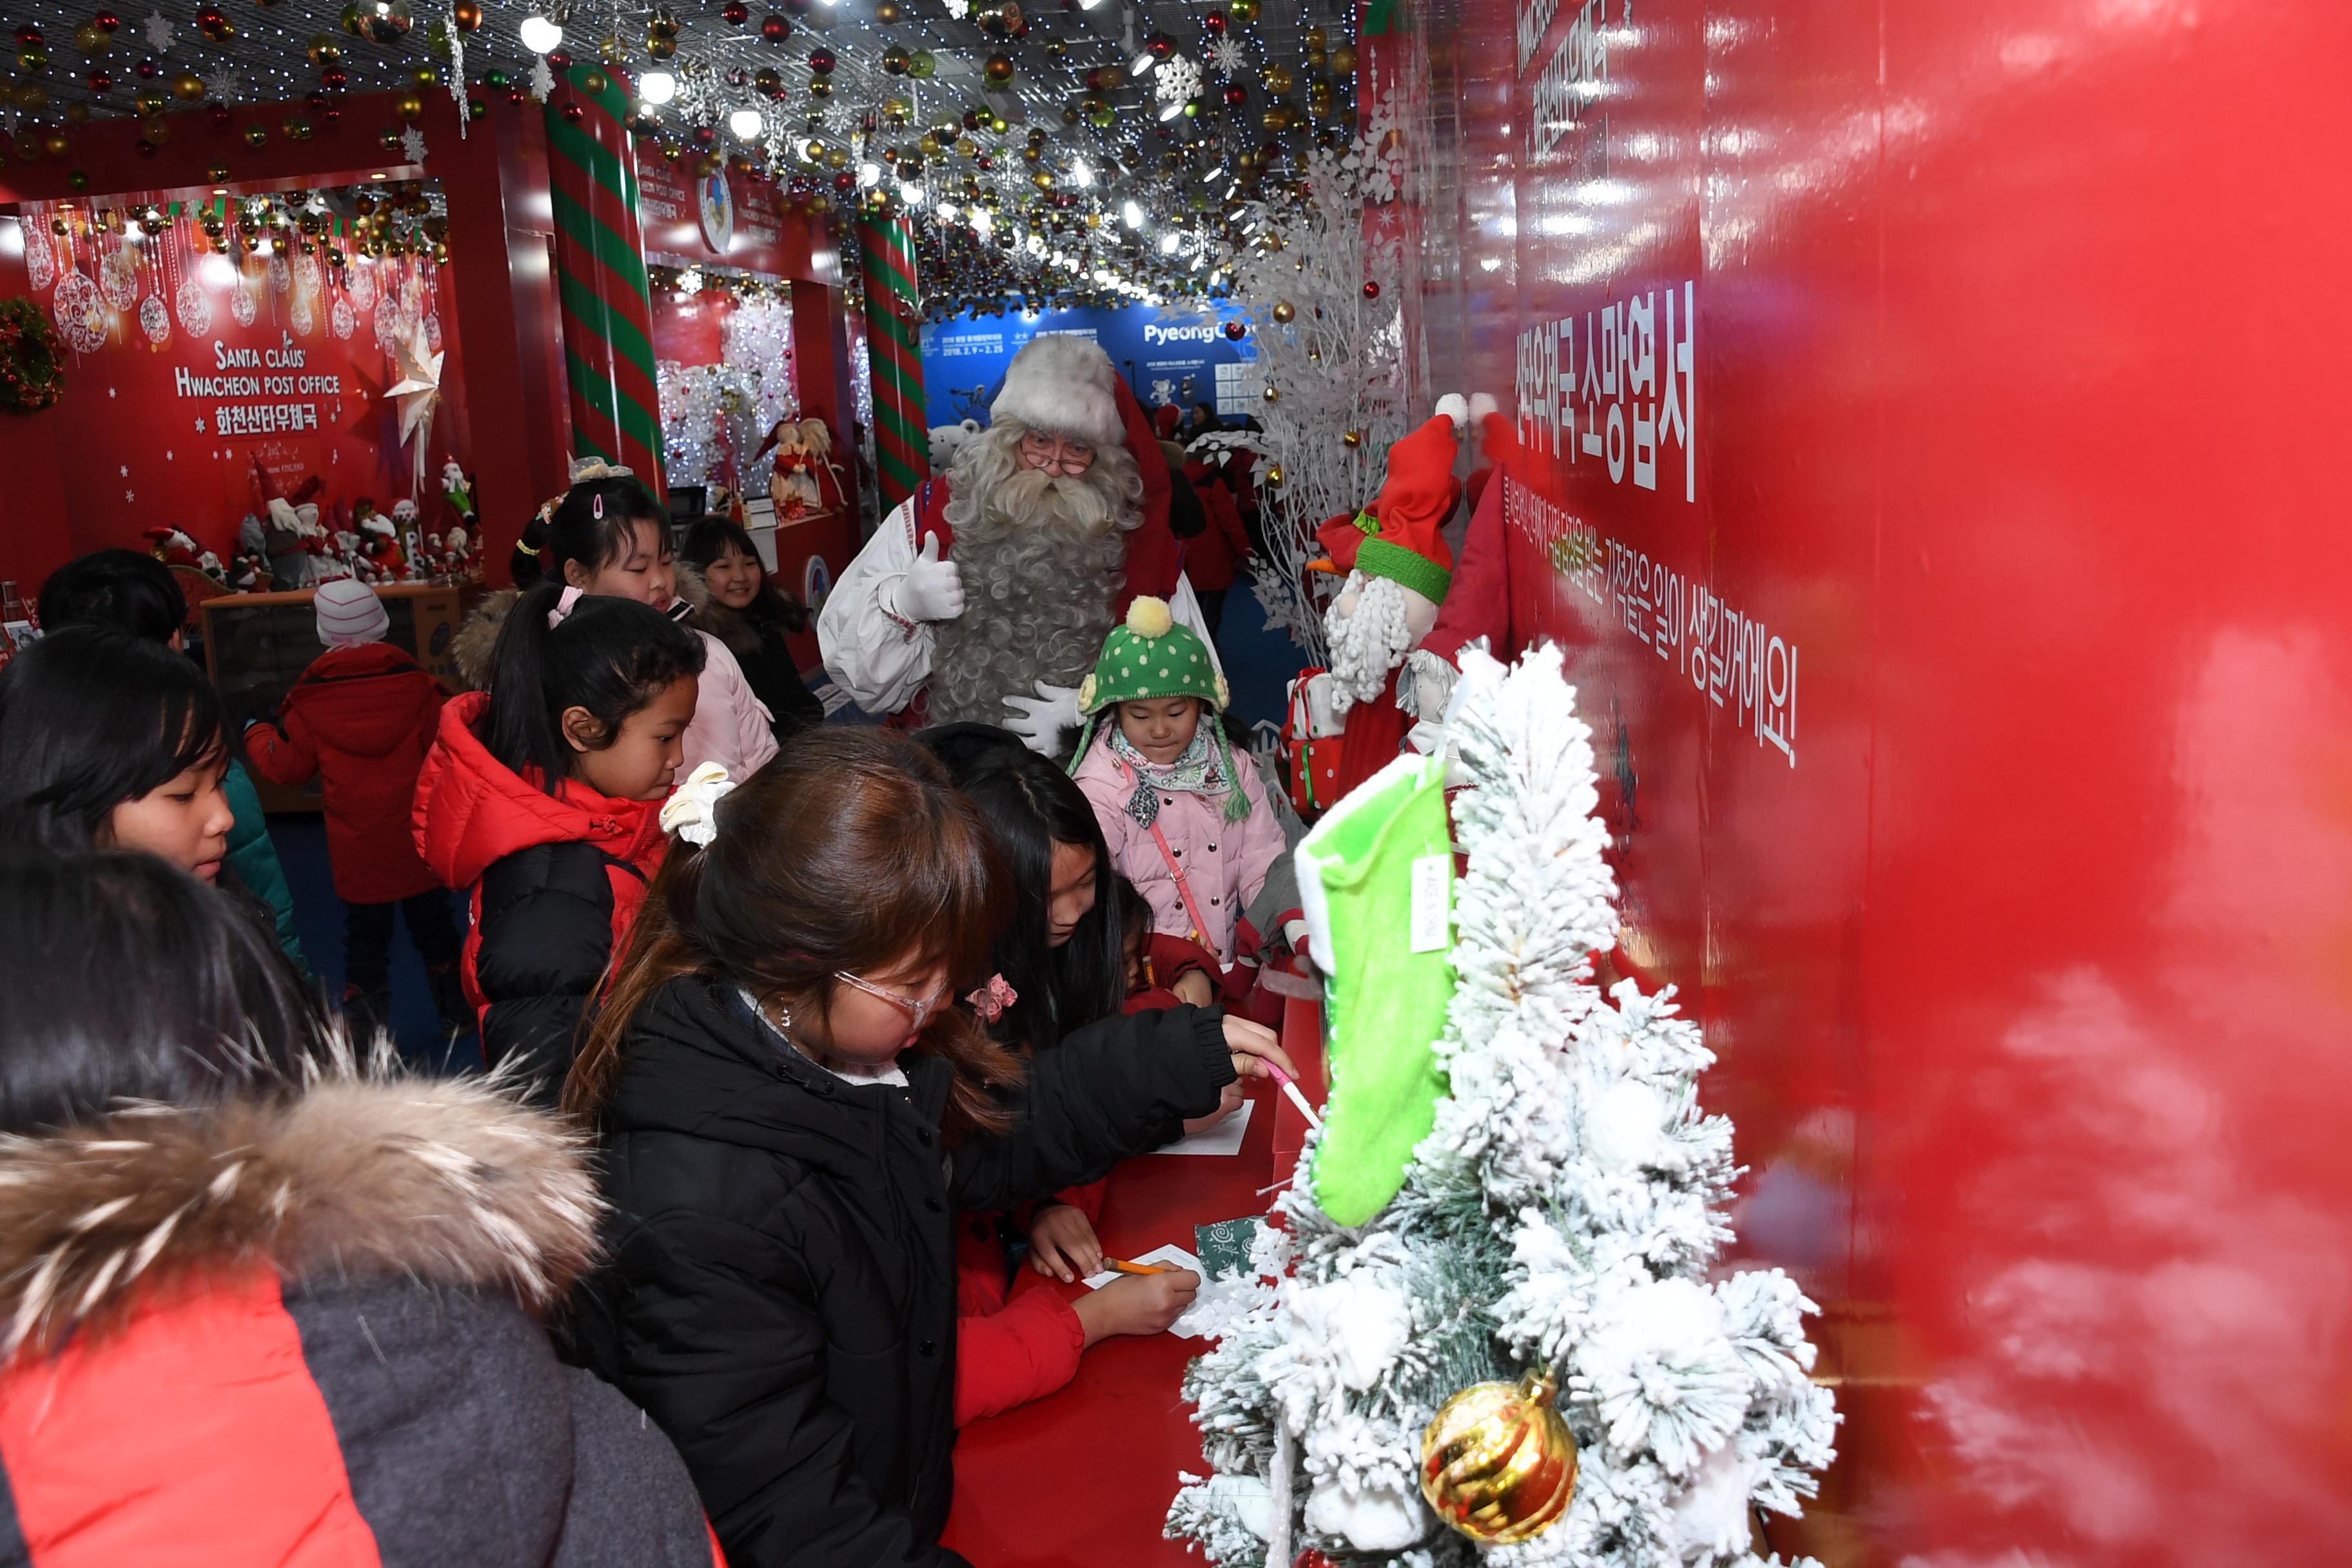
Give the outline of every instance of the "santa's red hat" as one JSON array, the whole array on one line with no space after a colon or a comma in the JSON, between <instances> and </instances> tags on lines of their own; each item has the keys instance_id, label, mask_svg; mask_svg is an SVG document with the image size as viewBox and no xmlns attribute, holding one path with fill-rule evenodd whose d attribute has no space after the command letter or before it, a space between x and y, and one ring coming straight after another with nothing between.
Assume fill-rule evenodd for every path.
<instances>
[{"instance_id":1,"label":"santa's red hat","mask_svg":"<svg viewBox=\"0 0 2352 1568\"><path fill-rule=\"evenodd\" d=\"M1434 602L1444 600L1451 581L1452 555L1439 531L1452 515L1462 489L1452 472L1459 450L1454 420L1449 413L1440 413L1391 447L1386 480L1373 502L1361 512L1329 519L1318 531L1318 538L1328 552L1328 561L1312 563L1312 568L1338 573L1355 571L1392 580Z\"/></svg>"}]
</instances>

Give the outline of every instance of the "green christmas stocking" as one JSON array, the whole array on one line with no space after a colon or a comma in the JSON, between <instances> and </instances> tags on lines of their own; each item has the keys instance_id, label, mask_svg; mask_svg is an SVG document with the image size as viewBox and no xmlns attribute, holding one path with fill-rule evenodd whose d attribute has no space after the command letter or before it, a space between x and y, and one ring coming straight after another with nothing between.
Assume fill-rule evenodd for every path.
<instances>
[{"instance_id":1,"label":"green christmas stocking","mask_svg":"<svg viewBox=\"0 0 2352 1568\"><path fill-rule=\"evenodd\" d=\"M1297 853L1302 900L1317 963L1327 973L1326 1040L1329 1093L1324 1111L1325 1128L1310 1169L1314 1194L1328 1215L1345 1226L1372 1218L1400 1188L1412 1151L1433 1126L1435 1103L1445 1090L1431 1047L1442 1031L1455 980L1450 956L1453 864L1443 759L1407 754L1388 764L1344 797L1302 841Z\"/></svg>"}]
</instances>

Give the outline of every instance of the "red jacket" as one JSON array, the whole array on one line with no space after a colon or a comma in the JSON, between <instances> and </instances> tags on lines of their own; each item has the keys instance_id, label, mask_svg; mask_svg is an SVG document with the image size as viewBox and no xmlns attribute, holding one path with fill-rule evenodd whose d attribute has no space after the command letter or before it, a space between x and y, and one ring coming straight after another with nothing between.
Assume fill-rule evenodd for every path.
<instances>
[{"instance_id":1,"label":"red jacket","mask_svg":"<svg viewBox=\"0 0 2352 1568\"><path fill-rule=\"evenodd\" d=\"M0 1284L0 1325L31 1339L0 1362L0 1560L46 1568L461 1563L516 1568L674 1568L719 1561L689 1474L663 1432L610 1386L559 1363L539 1320L596 1255L594 1182L565 1126L511 1106L476 1080L374 1078L334 1069L303 1090L204 1106L145 1106L0 1148L0 1226L11 1264Z\"/></svg>"},{"instance_id":2,"label":"red jacket","mask_svg":"<svg viewBox=\"0 0 2352 1568\"><path fill-rule=\"evenodd\" d=\"M445 698L433 679L405 651L381 642L329 650L313 661L289 690L275 720L251 725L243 739L253 771L290 788L321 779L329 853L336 894L348 903L380 904L415 897L440 885L416 851L407 826L418 771L436 733Z\"/></svg>"},{"instance_id":3,"label":"red jacket","mask_svg":"<svg viewBox=\"0 0 2352 1568\"><path fill-rule=\"evenodd\" d=\"M1056 1392L1072 1380L1085 1345L1084 1331L1069 1301L1051 1281L1033 1275L1008 1280L1005 1250L992 1215L961 1215L958 1230L959 1310L954 1418L959 1427L982 1416L996 1415ZM1218 973L1213 955L1185 939L1152 933L1146 958L1154 985L1130 994L1122 1009L1128 1015L1180 1005L1165 985L1193 968ZM1079 1208L1093 1222L1099 1222L1108 1179L1057 1192L1053 1201Z\"/></svg>"},{"instance_id":4,"label":"red jacket","mask_svg":"<svg viewBox=\"0 0 2352 1568\"><path fill-rule=\"evenodd\" d=\"M1217 467L1196 458L1187 462L1183 469L1202 503L1207 524L1202 533L1185 542L1184 572L1198 593L1230 589L1234 582L1236 565L1250 555L1251 544L1232 483Z\"/></svg>"},{"instance_id":5,"label":"red jacket","mask_svg":"<svg viewBox=\"0 0 2352 1568\"><path fill-rule=\"evenodd\" d=\"M473 729L488 704L488 693L469 693L449 701L417 781L412 821L417 849L447 886L470 888L472 924L463 950L462 973L468 994L479 1011L485 1059L495 1065L509 1054L523 1054L551 1101L576 1050L578 1026L614 953L620 950L667 846L658 823L659 803L607 798L570 779L551 796L492 757Z\"/></svg>"}]
</instances>

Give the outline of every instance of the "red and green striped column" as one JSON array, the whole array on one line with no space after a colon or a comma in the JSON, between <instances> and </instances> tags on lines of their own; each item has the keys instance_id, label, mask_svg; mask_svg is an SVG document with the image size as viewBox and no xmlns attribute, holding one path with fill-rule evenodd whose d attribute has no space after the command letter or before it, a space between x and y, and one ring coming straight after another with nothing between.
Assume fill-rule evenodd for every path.
<instances>
[{"instance_id":1,"label":"red and green striped column","mask_svg":"<svg viewBox=\"0 0 2352 1568\"><path fill-rule=\"evenodd\" d=\"M598 457L632 469L660 495L665 493L661 465L662 438L652 336L649 289L638 216L635 154L623 121L628 112L626 89L616 74L592 63L574 63L546 109L555 236L555 257L575 457Z\"/></svg>"},{"instance_id":2,"label":"red and green striped column","mask_svg":"<svg viewBox=\"0 0 2352 1568\"><path fill-rule=\"evenodd\" d=\"M911 226L903 216L861 217L856 226L863 271L879 485L885 510L911 496L929 473L926 405L919 345L920 300L917 286Z\"/></svg>"}]
</instances>

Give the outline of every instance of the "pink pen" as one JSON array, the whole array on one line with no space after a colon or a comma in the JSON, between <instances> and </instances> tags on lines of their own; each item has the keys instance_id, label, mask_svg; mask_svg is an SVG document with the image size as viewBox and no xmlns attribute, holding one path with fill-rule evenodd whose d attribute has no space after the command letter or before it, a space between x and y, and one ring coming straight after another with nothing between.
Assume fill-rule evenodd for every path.
<instances>
[{"instance_id":1,"label":"pink pen","mask_svg":"<svg viewBox=\"0 0 2352 1568\"><path fill-rule=\"evenodd\" d=\"M1297 1086L1293 1076L1270 1060L1262 1059L1269 1074L1279 1085L1285 1094L1301 1114L1311 1128L1318 1131L1322 1130L1322 1123L1318 1116Z\"/></svg>"}]
</instances>

